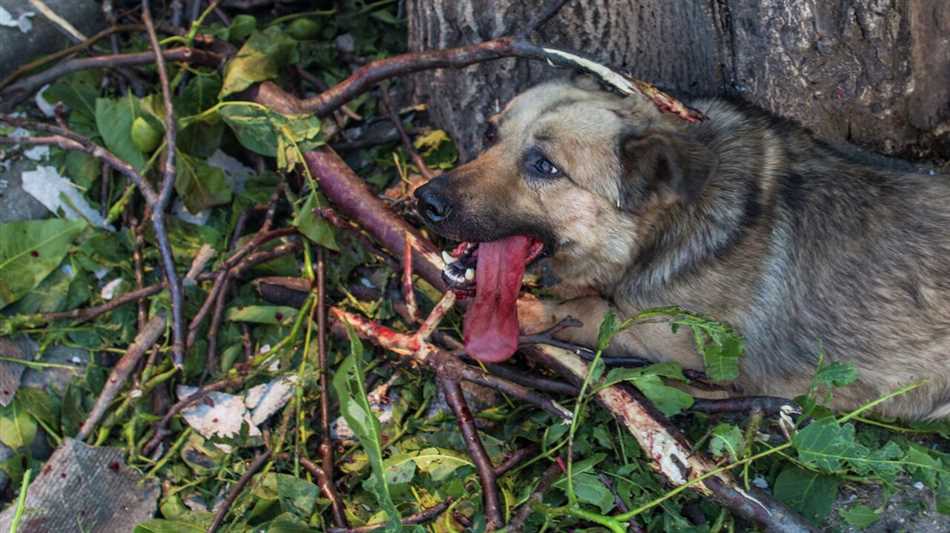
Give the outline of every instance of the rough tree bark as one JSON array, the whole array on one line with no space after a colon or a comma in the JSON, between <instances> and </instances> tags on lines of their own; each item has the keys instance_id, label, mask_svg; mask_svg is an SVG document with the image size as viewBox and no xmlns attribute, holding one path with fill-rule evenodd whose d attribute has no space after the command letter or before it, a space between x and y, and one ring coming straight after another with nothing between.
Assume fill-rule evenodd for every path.
<instances>
[{"instance_id":1,"label":"rough tree bark","mask_svg":"<svg viewBox=\"0 0 950 533\"><path fill-rule=\"evenodd\" d=\"M573 0L534 37L537 41L578 50L683 96L716 95L737 96L809 127L826 140L851 142L881 153L912 159L931 159L948 167L950 148L950 1L936 0ZM465 160L480 150L484 120L520 90L540 80L566 75L540 63L508 59L471 67L460 71L431 71L414 77L415 97L430 104L435 121L453 135ZM518 29L544 1L540 0L407 0L411 50L420 50L469 44Z\"/></svg>"}]
</instances>

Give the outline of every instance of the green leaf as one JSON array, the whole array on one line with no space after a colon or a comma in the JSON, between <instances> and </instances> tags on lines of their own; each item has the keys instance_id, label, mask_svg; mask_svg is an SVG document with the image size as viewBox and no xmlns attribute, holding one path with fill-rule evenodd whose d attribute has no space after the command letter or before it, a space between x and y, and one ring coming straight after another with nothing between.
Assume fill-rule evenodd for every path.
<instances>
[{"instance_id":1,"label":"green leaf","mask_svg":"<svg viewBox=\"0 0 950 533\"><path fill-rule=\"evenodd\" d=\"M841 387L852 383L858 378L858 371L852 362L832 362L831 364L823 366L818 370L814 378L816 384L832 387Z\"/></svg>"},{"instance_id":2,"label":"green leaf","mask_svg":"<svg viewBox=\"0 0 950 533\"><path fill-rule=\"evenodd\" d=\"M322 217L316 214L315 209L329 206L327 201L318 191L313 190L307 198L292 223L300 232L313 242L326 248L339 252L340 248L337 243L333 226Z\"/></svg>"},{"instance_id":3,"label":"green leaf","mask_svg":"<svg viewBox=\"0 0 950 533\"><path fill-rule=\"evenodd\" d=\"M228 40L234 43L241 42L248 38L257 28L257 22L254 16L243 14L239 14L232 19L232 22L229 28Z\"/></svg>"},{"instance_id":4,"label":"green leaf","mask_svg":"<svg viewBox=\"0 0 950 533\"><path fill-rule=\"evenodd\" d=\"M0 309L19 299L38 285L58 267L67 253L74 238L79 235L87 225L83 220L48 219L44 220L24 221L0 224Z\"/></svg>"},{"instance_id":5,"label":"green leaf","mask_svg":"<svg viewBox=\"0 0 950 533\"><path fill-rule=\"evenodd\" d=\"M392 499L385 477L385 469L382 457L379 421L371 409L367 399L367 395L363 381L363 372L360 366L363 355L362 344L350 327L347 329L350 343L350 353L337 368L333 380L333 386L340 403L340 410L347 423L357 437L363 449L368 456L372 471L371 486L379 504L387 514L389 520L386 526L386 531L399 531L401 527L399 513Z\"/></svg>"},{"instance_id":6,"label":"green leaf","mask_svg":"<svg viewBox=\"0 0 950 533\"><path fill-rule=\"evenodd\" d=\"M616 316L612 311L608 311L604 316L599 327L596 349L599 353L606 349L614 335L616 335L620 330L620 325L617 320Z\"/></svg>"},{"instance_id":7,"label":"green leaf","mask_svg":"<svg viewBox=\"0 0 950 533\"><path fill-rule=\"evenodd\" d=\"M286 325L292 323L297 315L298 309L292 307L282 306L246 306L242 307L233 307L229 309L226 316L227 320L235 322L243 322L274 325Z\"/></svg>"},{"instance_id":8,"label":"green leaf","mask_svg":"<svg viewBox=\"0 0 950 533\"><path fill-rule=\"evenodd\" d=\"M814 422L796 433L792 440L793 444L798 452L799 458L804 464L829 472L839 471L845 465L845 461L861 461L867 458L868 450L856 442L854 437L855 429L852 424L846 424L842 426L833 418L825 418Z\"/></svg>"},{"instance_id":9,"label":"green leaf","mask_svg":"<svg viewBox=\"0 0 950 533\"><path fill-rule=\"evenodd\" d=\"M666 416L673 416L692 406L694 400L689 394L673 387L668 386L664 384L658 375L654 374L645 374L632 379L632 383Z\"/></svg>"},{"instance_id":10,"label":"green leaf","mask_svg":"<svg viewBox=\"0 0 950 533\"><path fill-rule=\"evenodd\" d=\"M18 389L15 396L26 412L40 423L50 428L59 428L59 423L60 404L59 399L40 389L29 387L23 387Z\"/></svg>"},{"instance_id":11,"label":"green leaf","mask_svg":"<svg viewBox=\"0 0 950 533\"><path fill-rule=\"evenodd\" d=\"M44 99L53 104L60 102L64 103L70 110L68 121L70 127L79 134L92 137L97 135L96 120L96 99L99 93L101 72L93 69L76 72L63 77L53 84L43 93Z\"/></svg>"},{"instance_id":12,"label":"green leaf","mask_svg":"<svg viewBox=\"0 0 950 533\"><path fill-rule=\"evenodd\" d=\"M868 506L860 504L847 509L839 509L839 513L844 520L850 525L859 529L865 529L878 521L880 517L880 513Z\"/></svg>"},{"instance_id":13,"label":"green leaf","mask_svg":"<svg viewBox=\"0 0 950 533\"><path fill-rule=\"evenodd\" d=\"M131 96L121 99L96 98L95 114L97 129L104 142L105 146L114 154L140 171L144 170L147 163L145 156L136 146L132 140L131 132L133 122L141 113L137 101Z\"/></svg>"},{"instance_id":14,"label":"green leaf","mask_svg":"<svg viewBox=\"0 0 950 533\"><path fill-rule=\"evenodd\" d=\"M296 41L284 33L281 28L275 26L266 29L261 32L254 32L241 48L235 57L226 66L223 86L220 94L221 98L236 92L246 89L254 83L277 78L281 70L288 62L296 46Z\"/></svg>"},{"instance_id":15,"label":"green leaf","mask_svg":"<svg viewBox=\"0 0 950 533\"><path fill-rule=\"evenodd\" d=\"M776 498L816 522L821 522L830 512L837 496L839 483L837 478L803 470L789 464L782 471L776 480L774 487L774 494Z\"/></svg>"},{"instance_id":16,"label":"green leaf","mask_svg":"<svg viewBox=\"0 0 950 533\"><path fill-rule=\"evenodd\" d=\"M193 158L178 150L178 169L175 186L176 191L191 213L197 213L205 209L230 202L232 197L231 186L222 170L211 166L201 159Z\"/></svg>"},{"instance_id":17,"label":"green leaf","mask_svg":"<svg viewBox=\"0 0 950 533\"><path fill-rule=\"evenodd\" d=\"M305 522L291 514L287 513L283 513L270 522L266 530L269 533L319 533L319 530L308 527Z\"/></svg>"},{"instance_id":18,"label":"green leaf","mask_svg":"<svg viewBox=\"0 0 950 533\"><path fill-rule=\"evenodd\" d=\"M727 452L733 461L737 461L739 456L740 451L743 447L743 436L742 432L737 426L726 423L720 423L713 429L709 447L711 453L716 457L720 457Z\"/></svg>"},{"instance_id":19,"label":"green leaf","mask_svg":"<svg viewBox=\"0 0 950 533\"><path fill-rule=\"evenodd\" d=\"M391 477L398 473L405 475L409 472L404 465L410 463L419 470L429 475L433 482L441 482L447 478L460 467L469 466L474 466L468 457L453 450L433 447L412 452L395 455L386 460L384 464L387 472L387 476Z\"/></svg>"},{"instance_id":20,"label":"green leaf","mask_svg":"<svg viewBox=\"0 0 950 533\"><path fill-rule=\"evenodd\" d=\"M13 401L7 407L0 407L0 442L10 448L15 450L23 448L31 444L36 435L37 425L31 416L22 407L22 402L16 396Z\"/></svg>"},{"instance_id":21,"label":"green leaf","mask_svg":"<svg viewBox=\"0 0 950 533\"><path fill-rule=\"evenodd\" d=\"M134 528L133 533L203 533L206 528L200 526L192 523L180 521L157 519L152 519L139 524Z\"/></svg>"},{"instance_id":22,"label":"green leaf","mask_svg":"<svg viewBox=\"0 0 950 533\"><path fill-rule=\"evenodd\" d=\"M319 493L319 488L314 484L303 479L297 478L291 475L283 474L276 474L277 478L277 493L284 510L298 515L302 517L308 517L313 512Z\"/></svg>"},{"instance_id":23,"label":"green leaf","mask_svg":"<svg viewBox=\"0 0 950 533\"><path fill-rule=\"evenodd\" d=\"M601 513L606 513L614 507L615 503L613 494L595 474L582 472L573 474L573 488L579 502L587 503L599 507ZM557 487L566 490L568 478L564 477L554 484Z\"/></svg>"},{"instance_id":24,"label":"green leaf","mask_svg":"<svg viewBox=\"0 0 950 533\"><path fill-rule=\"evenodd\" d=\"M239 141L244 147L261 155L277 158L278 168L288 170L301 161L301 153L310 150L324 144L320 136L321 124L318 118L310 115L283 115L255 105L226 105L219 112L221 117L235 133Z\"/></svg>"}]
</instances>

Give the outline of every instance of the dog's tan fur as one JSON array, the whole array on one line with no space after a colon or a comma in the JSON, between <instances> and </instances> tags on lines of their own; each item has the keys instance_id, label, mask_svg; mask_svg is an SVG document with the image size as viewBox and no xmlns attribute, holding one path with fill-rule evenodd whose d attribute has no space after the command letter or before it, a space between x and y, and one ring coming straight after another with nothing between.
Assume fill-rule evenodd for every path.
<instances>
[{"instance_id":1,"label":"dog's tan fur","mask_svg":"<svg viewBox=\"0 0 950 533\"><path fill-rule=\"evenodd\" d=\"M587 345L594 344L601 317L611 307L623 317L651 307L677 305L733 324L748 341L736 392L792 397L806 392L819 358L852 361L860 371L860 381L837 392L834 407L848 410L917 380L926 379L924 386L882 405L878 413L912 419L950 418L950 179L893 172L854 158L824 144L799 127L757 111L719 100L691 101L709 120L692 126L640 99L623 98L593 88L589 82L551 82L522 93L492 120L500 139L475 160L425 186L453 206L450 218L432 225L441 234L459 240L485 241L522 233L542 239L553 254L534 265L557 280L554 289L563 302L521 300L518 317L526 329L541 329L568 315L583 320L584 327L565 330L564 339ZM667 324L645 324L618 335L610 350L703 369L687 332L672 334ZM530 169L540 153L561 172L547 179Z\"/></svg>"}]
</instances>

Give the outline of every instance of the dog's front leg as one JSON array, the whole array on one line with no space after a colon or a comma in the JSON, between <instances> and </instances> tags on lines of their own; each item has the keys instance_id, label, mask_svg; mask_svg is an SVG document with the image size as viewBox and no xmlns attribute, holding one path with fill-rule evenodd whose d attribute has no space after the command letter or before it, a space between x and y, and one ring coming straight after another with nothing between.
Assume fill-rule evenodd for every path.
<instances>
[{"instance_id":1,"label":"dog's front leg","mask_svg":"<svg viewBox=\"0 0 950 533\"><path fill-rule=\"evenodd\" d=\"M612 307L609 302L599 297L589 296L560 302L539 299L524 295L518 302L519 324L524 334L533 334L546 330L570 316L582 322L582 326L565 328L555 334L558 339L591 348L596 347L600 325L608 311L612 311L620 319L626 318L625 314ZM665 322L636 324L616 335L612 340L606 351L608 355L637 356L656 361L676 361L686 368L703 370L702 358L696 353L688 329L682 328L677 333L673 333L669 324Z\"/></svg>"}]
</instances>

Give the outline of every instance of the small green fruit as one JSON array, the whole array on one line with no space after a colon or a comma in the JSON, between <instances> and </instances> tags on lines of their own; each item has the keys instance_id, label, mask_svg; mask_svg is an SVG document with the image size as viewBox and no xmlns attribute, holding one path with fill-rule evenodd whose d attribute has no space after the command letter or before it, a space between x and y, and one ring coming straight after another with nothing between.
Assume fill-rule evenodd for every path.
<instances>
[{"instance_id":1,"label":"small green fruit","mask_svg":"<svg viewBox=\"0 0 950 533\"><path fill-rule=\"evenodd\" d=\"M136 148L145 153L149 153L156 149L161 141L162 133L151 125L145 118L140 116L133 121L131 129L131 138Z\"/></svg>"},{"instance_id":2,"label":"small green fruit","mask_svg":"<svg viewBox=\"0 0 950 533\"><path fill-rule=\"evenodd\" d=\"M320 24L313 19L303 18L297 18L288 26L288 32L291 37L297 40L307 40L315 38L320 30Z\"/></svg>"}]
</instances>

